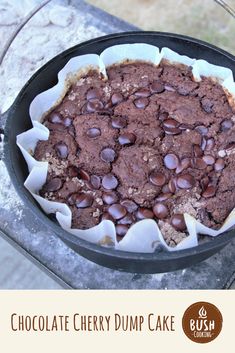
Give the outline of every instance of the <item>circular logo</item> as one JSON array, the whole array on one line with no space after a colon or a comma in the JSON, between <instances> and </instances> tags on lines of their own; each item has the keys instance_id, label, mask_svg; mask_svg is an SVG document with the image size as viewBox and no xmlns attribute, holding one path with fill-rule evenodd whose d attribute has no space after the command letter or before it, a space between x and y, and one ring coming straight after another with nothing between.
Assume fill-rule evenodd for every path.
<instances>
[{"instance_id":1,"label":"circular logo","mask_svg":"<svg viewBox=\"0 0 235 353\"><path fill-rule=\"evenodd\" d=\"M182 319L182 325L184 332L188 338L197 343L208 343L215 339L220 333L222 328L223 318L221 313L218 308L214 305L210 303L206 302L197 302L188 307L188 308L185 312Z\"/></svg>"}]
</instances>

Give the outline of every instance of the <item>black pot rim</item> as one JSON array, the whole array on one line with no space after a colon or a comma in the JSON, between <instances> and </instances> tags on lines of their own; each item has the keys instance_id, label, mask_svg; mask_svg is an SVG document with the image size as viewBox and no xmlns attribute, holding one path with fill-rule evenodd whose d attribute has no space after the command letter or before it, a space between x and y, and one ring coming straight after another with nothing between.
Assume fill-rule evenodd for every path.
<instances>
[{"instance_id":1,"label":"black pot rim","mask_svg":"<svg viewBox=\"0 0 235 353\"><path fill-rule=\"evenodd\" d=\"M165 251L161 252L145 253L132 252L116 250L100 246L79 238L61 228L61 227L51 220L48 217L40 208L31 202L29 193L19 180L14 170L14 167L11 162L11 147L7 137L11 126L12 118L17 111L20 104L21 99L24 95L30 83L50 65L58 58L68 56L78 48L94 43L122 37L128 37L140 35L169 37L177 39L181 39L190 43L194 43L214 50L229 58L231 60L235 61L235 57L226 51L204 41L198 39L183 35L167 32L143 31L131 31L129 32L115 33L92 39L74 46L66 50L54 57L34 73L21 90L17 96L13 104L8 111L7 115L8 115L5 128L5 135L6 137L4 145L5 162L12 181L19 195L34 214L42 222L49 226L62 240L67 241L79 247L95 252L96 254L100 254L117 258L142 261L150 260L154 261L155 260L165 261L175 259L175 260L191 256L197 254L204 254L216 248L219 248L224 246L234 238L235 234L235 230L228 231L214 238L209 241L194 247L188 249L169 252Z\"/></svg>"}]
</instances>

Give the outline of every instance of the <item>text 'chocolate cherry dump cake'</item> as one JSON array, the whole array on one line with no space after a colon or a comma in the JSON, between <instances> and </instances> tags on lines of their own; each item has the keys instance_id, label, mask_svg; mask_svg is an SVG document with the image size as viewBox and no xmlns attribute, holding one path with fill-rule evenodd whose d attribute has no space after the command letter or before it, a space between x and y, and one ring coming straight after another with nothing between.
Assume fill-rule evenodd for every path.
<instances>
[{"instance_id":1,"label":"text 'chocolate cherry dump cake'","mask_svg":"<svg viewBox=\"0 0 235 353\"><path fill-rule=\"evenodd\" d=\"M183 213L187 212L207 226L218 230L235 205L234 177L235 159L235 116L221 85L212 79L203 77L200 82L195 82L193 78L191 68L162 61L158 67L141 61L110 66L107 70L108 79L104 79L97 71L91 70L71 86L61 103L45 116L43 124L50 130L49 140L38 142L34 155L37 160L49 162L47 181L40 192L45 199L66 203L72 211L72 228L84 229L93 227L103 220L110 220L115 223L118 241L124 236L131 225L140 220L148 218L156 220L167 244L174 246L187 236Z\"/></svg>"}]
</instances>

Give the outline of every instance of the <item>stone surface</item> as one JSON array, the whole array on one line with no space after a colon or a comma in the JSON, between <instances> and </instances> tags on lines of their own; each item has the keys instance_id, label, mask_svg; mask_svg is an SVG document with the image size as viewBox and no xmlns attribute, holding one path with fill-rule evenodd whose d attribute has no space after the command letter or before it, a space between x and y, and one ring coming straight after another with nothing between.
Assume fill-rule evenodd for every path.
<instances>
[{"instance_id":1,"label":"stone surface","mask_svg":"<svg viewBox=\"0 0 235 353\"><path fill-rule=\"evenodd\" d=\"M30 26L43 27L48 26L50 24L50 20L49 16L48 11L44 10L46 9L41 9L39 13L35 14L35 15L30 21Z\"/></svg>"},{"instance_id":2,"label":"stone surface","mask_svg":"<svg viewBox=\"0 0 235 353\"><path fill-rule=\"evenodd\" d=\"M13 246L0 237L0 265L1 269L0 278L0 289L18 289L16 290L25 289L62 289L62 287L44 273L22 254L20 252L13 248Z\"/></svg>"},{"instance_id":3,"label":"stone surface","mask_svg":"<svg viewBox=\"0 0 235 353\"><path fill-rule=\"evenodd\" d=\"M3 63L0 68L0 92L0 111L3 112L8 108L19 91L36 70L57 54L66 49L74 45L97 36L105 35L107 29L103 29L103 24L98 26L97 20L93 14L88 11L89 7L82 2L75 3L81 10L76 12L76 16L70 17L75 10L74 6L71 5L66 7L66 2L60 4L60 6L52 2L34 16L22 30L15 39L8 51ZM33 7L30 1L24 1L24 12L19 11L19 7L16 3L22 3L12 1L4 7L7 11L19 12L15 21L20 22L25 14L32 10ZM0 26L0 39L1 43L5 43L6 39L10 36L12 31L16 28L14 25ZM56 16L58 24L59 11L64 13L61 17L61 25L50 24L49 14L55 10ZM116 24L115 24L108 29L109 32L120 30ZM67 23L66 27L63 26Z\"/></svg>"},{"instance_id":4,"label":"stone surface","mask_svg":"<svg viewBox=\"0 0 235 353\"><path fill-rule=\"evenodd\" d=\"M18 22L17 13L13 10L15 9L7 8L0 8L0 25L8 26L16 24Z\"/></svg>"},{"instance_id":5,"label":"stone surface","mask_svg":"<svg viewBox=\"0 0 235 353\"><path fill-rule=\"evenodd\" d=\"M66 27L70 25L73 19L73 11L71 8L67 8L64 6L54 6L49 12L49 18L52 24L64 27Z\"/></svg>"}]
</instances>

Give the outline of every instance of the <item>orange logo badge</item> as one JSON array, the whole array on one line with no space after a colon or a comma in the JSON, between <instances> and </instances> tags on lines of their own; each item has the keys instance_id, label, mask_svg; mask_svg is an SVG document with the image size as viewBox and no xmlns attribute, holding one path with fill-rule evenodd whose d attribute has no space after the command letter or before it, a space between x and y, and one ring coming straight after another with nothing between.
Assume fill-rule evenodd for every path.
<instances>
[{"instance_id":1,"label":"orange logo badge","mask_svg":"<svg viewBox=\"0 0 235 353\"><path fill-rule=\"evenodd\" d=\"M208 343L215 339L220 333L222 328L223 318L221 313L218 308L214 305L210 303L206 302L197 302L188 307L184 314L182 321L182 325L184 332L188 338L197 343Z\"/></svg>"}]
</instances>

